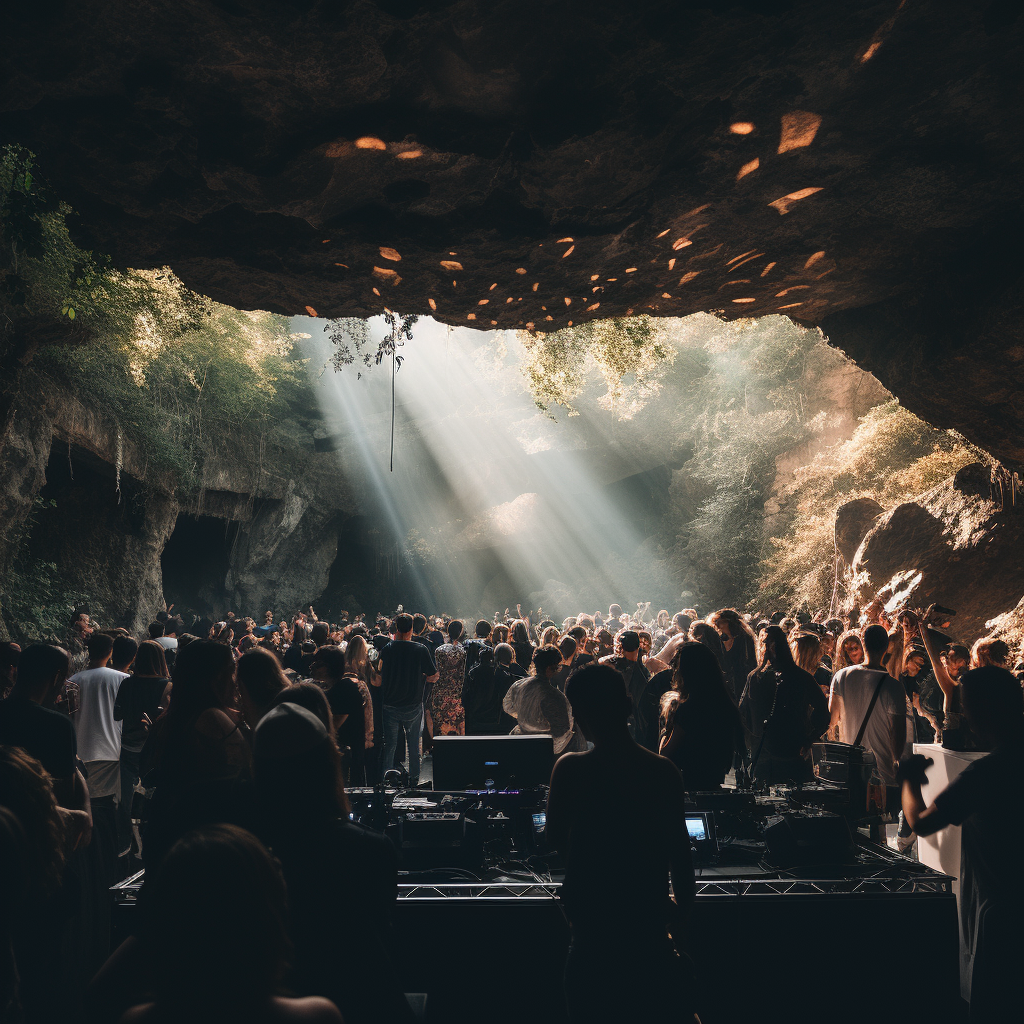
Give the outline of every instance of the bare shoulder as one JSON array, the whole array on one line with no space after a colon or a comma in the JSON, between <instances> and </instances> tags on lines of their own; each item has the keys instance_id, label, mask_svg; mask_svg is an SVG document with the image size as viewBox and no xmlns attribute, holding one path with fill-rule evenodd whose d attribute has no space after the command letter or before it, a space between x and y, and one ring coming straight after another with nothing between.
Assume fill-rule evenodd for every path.
<instances>
[{"instance_id":1,"label":"bare shoulder","mask_svg":"<svg viewBox=\"0 0 1024 1024\"><path fill-rule=\"evenodd\" d=\"M129 1008L121 1017L119 1024L149 1024L156 1019L156 1008L154 1003L146 1003Z\"/></svg>"},{"instance_id":2,"label":"bare shoulder","mask_svg":"<svg viewBox=\"0 0 1024 1024\"><path fill-rule=\"evenodd\" d=\"M208 708L196 719L196 728L202 734L215 737L219 739L225 737L235 731L237 724L229 715L219 708Z\"/></svg>"},{"instance_id":3,"label":"bare shoulder","mask_svg":"<svg viewBox=\"0 0 1024 1024\"><path fill-rule=\"evenodd\" d=\"M299 998L274 998L277 1019L288 1024L340 1024L343 1020L341 1013L330 1000L317 996Z\"/></svg>"}]
</instances>

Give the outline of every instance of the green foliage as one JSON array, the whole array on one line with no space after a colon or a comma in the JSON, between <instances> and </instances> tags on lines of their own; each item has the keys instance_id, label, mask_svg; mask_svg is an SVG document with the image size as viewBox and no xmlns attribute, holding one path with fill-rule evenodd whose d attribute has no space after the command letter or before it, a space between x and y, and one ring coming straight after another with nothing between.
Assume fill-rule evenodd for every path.
<instances>
[{"instance_id":1,"label":"green foliage","mask_svg":"<svg viewBox=\"0 0 1024 1024\"><path fill-rule=\"evenodd\" d=\"M73 609L85 601L85 596L67 583L66 576L56 564L33 557L29 553L27 540L39 512L46 507L55 507L57 502L37 497L32 510L19 532L15 554L3 581L4 600L1 610L0 630L5 622L10 628L11 638L18 642L46 642L64 646Z\"/></svg>"},{"instance_id":2,"label":"green foliage","mask_svg":"<svg viewBox=\"0 0 1024 1024\"><path fill-rule=\"evenodd\" d=\"M666 338L661 324L652 318L641 316L588 322L547 334L519 333L526 354L521 369L537 405L544 412L556 404L566 408L571 416L579 414L574 404L585 388L590 369L597 368L607 389L599 402L623 419L632 418L660 389L664 368L674 360L675 350Z\"/></svg>"},{"instance_id":3,"label":"green foliage","mask_svg":"<svg viewBox=\"0 0 1024 1024\"><path fill-rule=\"evenodd\" d=\"M31 318L33 322L66 322L68 330L58 341L43 346L34 359L33 370L51 384L114 419L126 437L141 448L155 472L171 472L186 489L196 484L202 463L216 439L238 435L262 440L285 415L309 405L303 364L290 357L293 341L286 318L263 312L238 311L190 292L169 269L120 272L104 258L76 247L68 229L71 208L55 200L35 174L31 153L9 146L0 154L0 205L4 257L2 300L14 318Z\"/></svg>"},{"instance_id":4,"label":"green foliage","mask_svg":"<svg viewBox=\"0 0 1024 1024\"><path fill-rule=\"evenodd\" d=\"M793 608L805 602L811 608L829 608L835 581L834 556L834 527L836 510L845 502L862 497L870 497L890 509L938 485L969 463L987 460L987 455L954 432L936 430L892 400L876 407L861 418L851 438L822 451L807 465L797 471L783 498L786 511L784 526L770 540L760 570L760 598L774 605Z\"/></svg>"}]
</instances>

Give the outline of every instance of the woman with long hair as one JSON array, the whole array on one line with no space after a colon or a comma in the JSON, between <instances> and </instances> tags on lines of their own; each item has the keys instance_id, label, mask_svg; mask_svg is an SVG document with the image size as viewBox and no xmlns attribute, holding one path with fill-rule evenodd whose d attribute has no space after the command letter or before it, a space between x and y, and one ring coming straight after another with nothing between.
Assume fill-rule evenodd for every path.
<instances>
[{"instance_id":1,"label":"woman with long hair","mask_svg":"<svg viewBox=\"0 0 1024 1024\"><path fill-rule=\"evenodd\" d=\"M367 785L377 784L380 743L383 736L383 716L381 694L381 677L370 657L370 649L362 632L354 632L350 634L345 651L345 674L357 681L364 696L364 718L365 748L364 769Z\"/></svg>"},{"instance_id":2,"label":"woman with long hair","mask_svg":"<svg viewBox=\"0 0 1024 1024\"><path fill-rule=\"evenodd\" d=\"M841 635L836 645L836 654L834 664L834 673L851 666L863 664L866 659L862 638L859 630L848 630Z\"/></svg>"},{"instance_id":3,"label":"woman with long hair","mask_svg":"<svg viewBox=\"0 0 1024 1024\"><path fill-rule=\"evenodd\" d=\"M461 700L462 687L465 681L467 652L463 644L464 626L460 620L453 620L447 626L448 642L438 647L434 656L435 664L439 677L431 688L428 703L435 735L465 735L465 712Z\"/></svg>"},{"instance_id":4,"label":"woman with long hair","mask_svg":"<svg viewBox=\"0 0 1024 1024\"><path fill-rule=\"evenodd\" d=\"M279 997L291 951L288 933L288 895L282 874L264 846L248 831L229 825L212 825L189 833L174 844L158 869L147 880L143 927L143 948L152 973L155 1002L132 1008L122 1019L125 1024L181 1024L188 1022L244 1021L262 1024L301 1022L312 1024L341 1024L341 1014L327 999L316 997L297 999Z\"/></svg>"},{"instance_id":5,"label":"woman with long hair","mask_svg":"<svg viewBox=\"0 0 1024 1024\"><path fill-rule=\"evenodd\" d=\"M148 868L156 864L174 842L192 828L216 822L231 822L240 814L238 784L248 778L250 766L249 746L241 730L242 715L238 708L234 656L230 647L215 641L195 641L179 651L172 674L172 695L168 709L152 727L139 760L142 777L156 786L144 837L144 860Z\"/></svg>"},{"instance_id":6,"label":"woman with long hair","mask_svg":"<svg viewBox=\"0 0 1024 1024\"><path fill-rule=\"evenodd\" d=\"M70 979L62 976L61 957L54 958L77 904L70 886L64 886L66 860L72 851L73 838L80 831L69 821L72 812L62 810L57 803L50 777L40 762L16 746L0 746L0 811L4 816L4 834L0 836L0 862L3 868L0 889L0 1020L22 1020L21 1014L8 1018L7 1013L18 1000L27 1020L58 1020L63 1011L71 1020Z\"/></svg>"},{"instance_id":7,"label":"woman with long hair","mask_svg":"<svg viewBox=\"0 0 1024 1024\"><path fill-rule=\"evenodd\" d=\"M724 673L726 672L729 661L719 633L711 624L703 621L697 621L692 624L689 631L690 641L700 643L709 648L715 656ZM725 684L729 687L728 678ZM742 693L742 686L738 692Z\"/></svg>"},{"instance_id":8,"label":"woman with long hair","mask_svg":"<svg viewBox=\"0 0 1024 1024\"><path fill-rule=\"evenodd\" d=\"M262 720L254 735L254 770L259 834L282 864L292 910L290 932L295 955L288 983L296 992L326 995L343 1011L346 1023L405 1021L411 1016L391 970L388 956L391 917L397 893L397 853L385 837L351 822L338 749L322 722L306 709L284 701Z\"/></svg>"},{"instance_id":9,"label":"woman with long hair","mask_svg":"<svg viewBox=\"0 0 1024 1024\"><path fill-rule=\"evenodd\" d=\"M724 670L734 698L738 702L748 676L756 666L756 639L752 630L736 609L726 608L712 613L707 620L720 634L725 655Z\"/></svg>"},{"instance_id":10,"label":"woman with long hair","mask_svg":"<svg viewBox=\"0 0 1024 1024\"><path fill-rule=\"evenodd\" d=\"M129 850L133 839L131 819L132 799L136 786L140 779L140 760L150 727L169 706L172 687L163 647L153 639L140 642L133 664L132 674L121 682L116 697L113 712L114 721L122 721L120 752L120 774L121 796L117 809L118 841L119 851Z\"/></svg>"},{"instance_id":11,"label":"woman with long hair","mask_svg":"<svg viewBox=\"0 0 1024 1024\"><path fill-rule=\"evenodd\" d=\"M752 755L754 782L762 786L782 782L801 782L811 779L810 766L806 759L810 744L817 741L826 731L830 718L827 701L814 677L796 665L785 632L777 625L766 627L764 640L767 665L750 674L739 705L739 710Z\"/></svg>"},{"instance_id":12,"label":"woman with long hair","mask_svg":"<svg viewBox=\"0 0 1024 1024\"><path fill-rule=\"evenodd\" d=\"M672 662L672 688L662 697L659 752L673 761L679 767L687 791L711 790L720 788L742 741L742 730L739 713L729 693L721 666L711 647L698 642L686 642L677 651Z\"/></svg>"},{"instance_id":13,"label":"woman with long hair","mask_svg":"<svg viewBox=\"0 0 1024 1024\"><path fill-rule=\"evenodd\" d=\"M509 642L515 652L516 662L524 666L531 665L534 647L530 640L529 628L526 622L520 619L515 621L512 625ZM557 627L548 627L556 630L557 638Z\"/></svg>"}]
</instances>

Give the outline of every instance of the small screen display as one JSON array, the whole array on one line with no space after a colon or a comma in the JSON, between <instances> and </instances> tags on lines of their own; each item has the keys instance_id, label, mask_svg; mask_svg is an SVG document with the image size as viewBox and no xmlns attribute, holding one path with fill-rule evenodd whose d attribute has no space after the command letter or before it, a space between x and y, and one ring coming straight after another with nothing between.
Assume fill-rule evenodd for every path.
<instances>
[{"instance_id":1,"label":"small screen display","mask_svg":"<svg viewBox=\"0 0 1024 1024\"><path fill-rule=\"evenodd\" d=\"M687 831L691 839L698 842L702 842L708 839L704 819L700 817L686 817L686 823Z\"/></svg>"}]
</instances>

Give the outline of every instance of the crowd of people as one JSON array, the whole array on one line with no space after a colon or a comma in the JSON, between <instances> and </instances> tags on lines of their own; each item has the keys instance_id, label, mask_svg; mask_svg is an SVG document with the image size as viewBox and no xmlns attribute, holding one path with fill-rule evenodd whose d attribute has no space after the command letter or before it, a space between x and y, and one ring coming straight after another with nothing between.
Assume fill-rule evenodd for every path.
<instances>
[{"instance_id":1,"label":"crowd of people","mask_svg":"<svg viewBox=\"0 0 1024 1024\"><path fill-rule=\"evenodd\" d=\"M565 987L571 1020L607 1020L615 993L595 999L595 985L617 963L660 966L649 1012L680 1006L687 983L667 934L683 922L694 892L689 843L682 824L683 793L738 787L798 786L812 779L811 746L825 739L863 747L873 757L881 812L898 817L900 850L949 823L964 824L962 894L975 915L964 941L994 1007L1022 896L1012 868L1021 840L1020 798L1006 784L1024 749L1023 670L1003 640L957 643L946 609L887 611L877 602L842 617L685 610L579 613L557 623L538 610L471 620L406 613L321 621L312 608L283 620L267 610L262 621L230 614L218 621L161 612L142 637L93 623L86 609L75 614L66 646L0 644L0 884L4 888L0 972L0 1020L70 1020L87 981L83 1011L90 1020L152 1021L197 1019L398 1021L412 1019L388 951L399 864L390 839L352 822L346 789L386 782L416 787L436 736L549 733L558 756L549 792L547 838L566 863L563 897L574 933ZM137 858L147 869L138 927L101 968L54 984L83 906L98 901ZM913 742L993 753L975 763L932 807L920 798L926 764L911 754ZM612 863L636 868L628 902L612 906L601 882ZM600 807L614 792L631 811L631 828L612 833ZM201 879L217 871L236 883L210 902ZM676 900L664 903L669 875Z\"/></svg>"}]
</instances>

